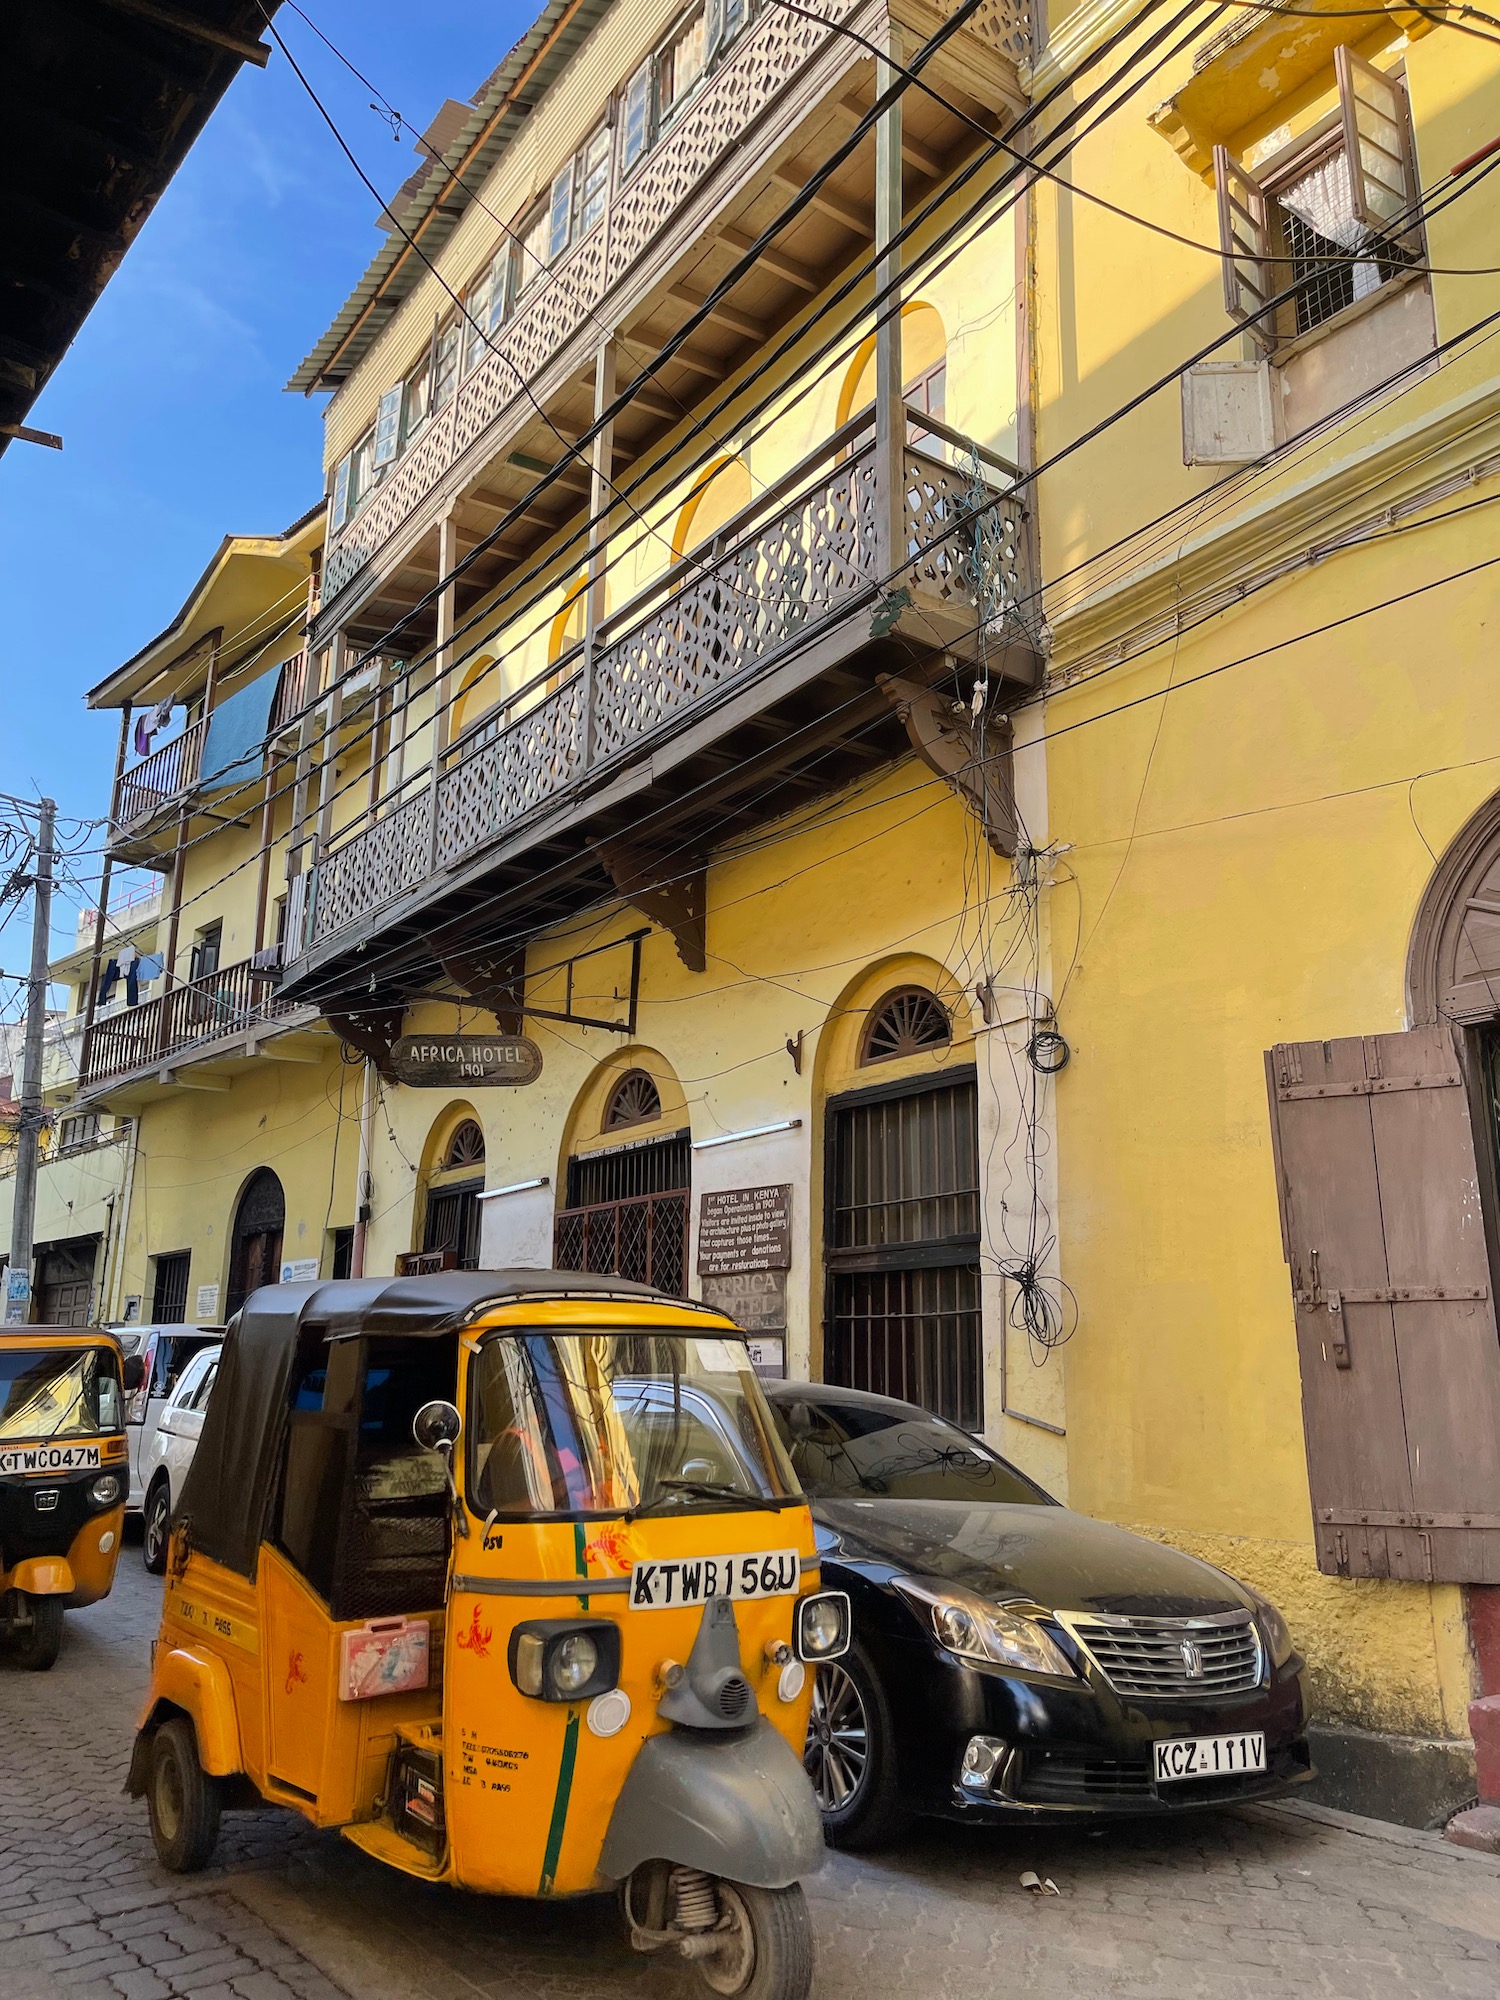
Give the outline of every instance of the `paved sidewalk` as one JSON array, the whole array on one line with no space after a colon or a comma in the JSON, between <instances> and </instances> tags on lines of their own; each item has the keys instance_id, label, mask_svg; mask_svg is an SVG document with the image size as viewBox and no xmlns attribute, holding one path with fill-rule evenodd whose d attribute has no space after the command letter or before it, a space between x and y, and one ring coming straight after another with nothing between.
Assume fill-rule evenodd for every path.
<instances>
[{"instance_id":1,"label":"paved sidewalk","mask_svg":"<svg viewBox=\"0 0 1500 2000\"><path fill-rule=\"evenodd\" d=\"M145 1681L160 1589L128 1546L114 1597L70 1618L62 1661L45 1677L0 1667L0 2000L340 2000L553 2000L687 2000L693 1986L681 1968L636 1957L625 1945L611 1898L548 1906L460 1896L400 1877L287 1814L228 1815L216 1865L199 1878L168 1877L154 1862L143 1806L121 1794L135 1708ZM1500 1993L1500 1860L1447 1848L1436 1838L1292 1807L1212 1813L1167 1827L988 1835L929 1825L889 1855L833 1859L808 1888L820 1947L818 2000L979 2000L1020 1994L1034 2000L1271 2000L1312 1994L1335 2000L1491 2000ZM1038 1899L1018 1886L1024 1868L1054 1878L1062 1894Z\"/></svg>"}]
</instances>

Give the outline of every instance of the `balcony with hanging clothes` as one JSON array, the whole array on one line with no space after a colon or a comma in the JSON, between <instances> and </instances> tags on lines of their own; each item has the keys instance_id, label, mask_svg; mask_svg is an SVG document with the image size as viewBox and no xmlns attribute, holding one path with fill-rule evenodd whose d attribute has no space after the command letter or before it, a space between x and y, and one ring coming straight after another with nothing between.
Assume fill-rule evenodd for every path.
<instances>
[{"instance_id":1,"label":"balcony with hanging clothes","mask_svg":"<svg viewBox=\"0 0 1500 2000\"><path fill-rule=\"evenodd\" d=\"M923 66L901 101L904 198L914 208L1024 107L1021 75L1031 55L1030 0L986 0L955 25L960 0L815 0L806 8L742 1L716 55L697 50L693 85L666 112L659 68L673 58L669 42L619 92L619 118L601 123L600 181L580 210L581 177L595 173L591 154L569 164L573 220L517 275L510 263L529 254L525 219L501 246L495 274L444 273L464 308L448 304L425 371L383 389L366 437L335 470L333 511L314 649L341 635L353 647L373 646L397 625L412 652L436 629L426 597L446 567L444 548L467 551L459 614L566 522L588 485L589 466L560 455L599 415L599 351L613 343L621 401L613 422L620 459L638 460L801 314L874 240L875 137L866 120L879 95L874 48L885 37ZM344 389L416 283L422 269L396 234L289 386L370 395L360 383ZM467 167L462 133L421 180L401 227L433 251L452 231L499 152L500 136ZM646 76L645 139L632 141L632 92Z\"/></svg>"},{"instance_id":2,"label":"balcony with hanging clothes","mask_svg":"<svg viewBox=\"0 0 1500 2000\"><path fill-rule=\"evenodd\" d=\"M288 990L330 1006L415 990L487 926L549 923L612 888L629 898L655 871L678 877L718 842L898 756L945 715L932 709L934 684L982 671L996 698L1032 685L1038 670L1027 581L1025 518L1014 466L971 443L927 409L907 408L905 439L880 444L867 407L562 657L513 691L319 850L296 932L287 932ZM974 785L1000 794L1009 730L997 705ZM365 947L380 940L378 980ZM504 628L488 643L505 653ZM884 476L882 450L899 472ZM966 710L953 738L973 724Z\"/></svg>"},{"instance_id":3,"label":"balcony with hanging clothes","mask_svg":"<svg viewBox=\"0 0 1500 2000\"><path fill-rule=\"evenodd\" d=\"M256 960L246 960L170 985L160 996L98 1015L84 1032L79 1068L80 1092L170 1080L181 1063L210 1061L233 1066L254 1058L259 1045L270 1035L316 1027L316 1011L279 995L277 969ZM214 1077L194 1079L204 1088L215 1088Z\"/></svg>"}]
</instances>

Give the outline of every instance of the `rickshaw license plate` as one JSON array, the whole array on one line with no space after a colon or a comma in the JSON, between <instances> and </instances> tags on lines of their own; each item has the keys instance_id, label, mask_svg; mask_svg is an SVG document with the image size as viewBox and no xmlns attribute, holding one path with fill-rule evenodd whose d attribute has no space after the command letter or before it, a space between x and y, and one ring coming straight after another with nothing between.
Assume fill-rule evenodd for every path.
<instances>
[{"instance_id":1,"label":"rickshaw license plate","mask_svg":"<svg viewBox=\"0 0 1500 2000\"><path fill-rule=\"evenodd\" d=\"M636 1562L632 1569L629 1602L632 1608L676 1608L703 1604L715 1598L746 1599L795 1595L798 1589L801 1568L798 1553L789 1549L742 1555Z\"/></svg>"},{"instance_id":2,"label":"rickshaw license plate","mask_svg":"<svg viewBox=\"0 0 1500 2000\"><path fill-rule=\"evenodd\" d=\"M101 1449L98 1443L80 1444L71 1445L37 1444L0 1450L0 1475L64 1472L98 1468L101 1464Z\"/></svg>"},{"instance_id":3,"label":"rickshaw license plate","mask_svg":"<svg viewBox=\"0 0 1500 2000\"><path fill-rule=\"evenodd\" d=\"M1157 1784L1194 1778L1207 1778L1266 1771L1267 1764L1264 1732L1257 1731L1225 1736L1159 1740L1154 1744L1154 1773Z\"/></svg>"}]
</instances>

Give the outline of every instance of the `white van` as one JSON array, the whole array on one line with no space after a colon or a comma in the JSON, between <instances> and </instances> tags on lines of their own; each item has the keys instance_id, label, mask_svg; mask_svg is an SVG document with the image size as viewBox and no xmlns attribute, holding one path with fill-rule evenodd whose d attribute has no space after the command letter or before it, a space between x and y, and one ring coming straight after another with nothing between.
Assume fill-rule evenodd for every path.
<instances>
[{"instance_id":1,"label":"white van","mask_svg":"<svg viewBox=\"0 0 1500 2000\"><path fill-rule=\"evenodd\" d=\"M141 1386L128 1400L125 1414L130 1451L130 1480L126 1512L141 1513L145 1501L142 1474L160 1416L189 1362L206 1347L220 1343L225 1329L219 1325L159 1324L132 1329L143 1336L138 1348L145 1370Z\"/></svg>"}]
</instances>

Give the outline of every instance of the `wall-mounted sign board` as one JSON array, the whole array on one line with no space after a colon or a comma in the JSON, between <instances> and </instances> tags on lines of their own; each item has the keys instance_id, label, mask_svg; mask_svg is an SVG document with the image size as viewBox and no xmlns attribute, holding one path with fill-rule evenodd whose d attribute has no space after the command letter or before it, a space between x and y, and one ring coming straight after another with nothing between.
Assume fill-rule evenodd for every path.
<instances>
[{"instance_id":1,"label":"wall-mounted sign board","mask_svg":"<svg viewBox=\"0 0 1500 2000\"><path fill-rule=\"evenodd\" d=\"M542 1051L534 1041L524 1036L457 1034L418 1034L400 1036L391 1044L390 1067L397 1082L414 1087L455 1088L526 1085L535 1082L543 1069Z\"/></svg>"},{"instance_id":2,"label":"wall-mounted sign board","mask_svg":"<svg viewBox=\"0 0 1500 2000\"><path fill-rule=\"evenodd\" d=\"M787 1318L787 1275L784 1271L762 1270L706 1277L699 1280L703 1302L729 1316L748 1334L784 1332Z\"/></svg>"},{"instance_id":3,"label":"wall-mounted sign board","mask_svg":"<svg viewBox=\"0 0 1500 2000\"><path fill-rule=\"evenodd\" d=\"M765 1187L705 1192L701 1200L697 1264L700 1278L747 1271L788 1270L791 1260L791 1184L782 1184Z\"/></svg>"}]
</instances>

